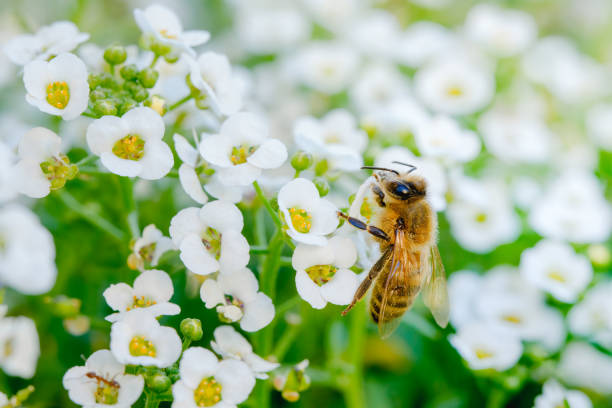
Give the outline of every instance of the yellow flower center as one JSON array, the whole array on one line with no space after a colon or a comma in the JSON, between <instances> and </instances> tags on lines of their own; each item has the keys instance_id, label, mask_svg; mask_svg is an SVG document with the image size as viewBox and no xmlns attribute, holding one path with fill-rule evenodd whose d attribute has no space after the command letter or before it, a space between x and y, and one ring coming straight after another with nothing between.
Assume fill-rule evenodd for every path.
<instances>
[{"instance_id":1,"label":"yellow flower center","mask_svg":"<svg viewBox=\"0 0 612 408\"><path fill-rule=\"evenodd\" d=\"M565 283L567 280L566 278L560 271L556 270L552 270L546 275L551 279L561 283Z\"/></svg>"},{"instance_id":2,"label":"yellow flower center","mask_svg":"<svg viewBox=\"0 0 612 408\"><path fill-rule=\"evenodd\" d=\"M229 160L235 165L241 164L246 162L248 157L254 153L257 148L256 146L250 146L242 144L237 146L232 147L231 155Z\"/></svg>"},{"instance_id":3,"label":"yellow flower center","mask_svg":"<svg viewBox=\"0 0 612 408\"><path fill-rule=\"evenodd\" d=\"M452 97L458 97L463 95L463 93L464 93L462 88L456 85L453 85L447 88L447 94Z\"/></svg>"},{"instance_id":4,"label":"yellow flower center","mask_svg":"<svg viewBox=\"0 0 612 408\"><path fill-rule=\"evenodd\" d=\"M503 317L502 315L502 320L506 321L507 322L515 324L519 324L523 321L522 320L519 316L513 315L504 315Z\"/></svg>"},{"instance_id":5,"label":"yellow flower center","mask_svg":"<svg viewBox=\"0 0 612 408\"><path fill-rule=\"evenodd\" d=\"M136 357L140 356L144 356L155 357L156 355L156 351L155 347L152 342L146 339L142 336L136 336L129 342L129 351L131 355Z\"/></svg>"},{"instance_id":6,"label":"yellow flower center","mask_svg":"<svg viewBox=\"0 0 612 408\"><path fill-rule=\"evenodd\" d=\"M329 144L337 144L341 142L341 140L337 133L331 133L329 134L327 134L325 138L325 142Z\"/></svg>"},{"instance_id":7,"label":"yellow flower center","mask_svg":"<svg viewBox=\"0 0 612 408\"><path fill-rule=\"evenodd\" d=\"M305 269L308 275L318 286L322 286L331 280L337 271L336 267L332 265L315 265Z\"/></svg>"},{"instance_id":8,"label":"yellow flower center","mask_svg":"<svg viewBox=\"0 0 612 408\"><path fill-rule=\"evenodd\" d=\"M138 296L133 296L133 305L127 308L128 311L133 309L140 308L144 308L149 307L156 304L154 300L147 298L144 296L136 297Z\"/></svg>"},{"instance_id":9,"label":"yellow flower center","mask_svg":"<svg viewBox=\"0 0 612 408\"><path fill-rule=\"evenodd\" d=\"M6 340L3 346L2 354L4 358L11 356L13 353L13 339L9 338L10 339Z\"/></svg>"},{"instance_id":10,"label":"yellow flower center","mask_svg":"<svg viewBox=\"0 0 612 408\"><path fill-rule=\"evenodd\" d=\"M47 96L46 99L49 104L54 107L60 109L64 109L67 105L69 101L70 97L70 93L68 84L62 80L57 82L50 83L47 85L46 92Z\"/></svg>"},{"instance_id":11,"label":"yellow flower center","mask_svg":"<svg viewBox=\"0 0 612 408\"><path fill-rule=\"evenodd\" d=\"M221 250L221 242L222 234L217 231L211 227L208 227L204 232L201 239L203 244L208 252L212 255L218 260L220 258Z\"/></svg>"},{"instance_id":12,"label":"yellow flower center","mask_svg":"<svg viewBox=\"0 0 612 408\"><path fill-rule=\"evenodd\" d=\"M168 39L176 39L178 38L177 35L171 34L166 29L163 29L159 30L159 32L162 36Z\"/></svg>"},{"instance_id":13,"label":"yellow flower center","mask_svg":"<svg viewBox=\"0 0 612 408\"><path fill-rule=\"evenodd\" d=\"M290 215L291 222L296 231L303 233L308 233L312 226L312 216L305 210L298 208L293 207L288 210Z\"/></svg>"},{"instance_id":14,"label":"yellow flower center","mask_svg":"<svg viewBox=\"0 0 612 408\"><path fill-rule=\"evenodd\" d=\"M209 407L214 405L218 403L221 399L221 394L222 386L218 383L214 377L207 377L202 380L198 386L194 391L194 398L195 402L198 407Z\"/></svg>"},{"instance_id":15,"label":"yellow flower center","mask_svg":"<svg viewBox=\"0 0 612 408\"><path fill-rule=\"evenodd\" d=\"M119 387L116 385L111 385L107 383L99 382L94 395L96 403L100 404L111 405L117 404L118 400L119 392Z\"/></svg>"},{"instance_id":16,"label":"yellow flower center","mask_svg":"<svg viewBox=\"0 0 612 408\"><path fill-rule=\"evenodd\" d=\"M78 168L75 164L70 164L70 161L67 156L60 154L59 158L55 157L51 157L40 163L40 167L45 176L51 184L51 190L55 190L63 187L67 181L73 179L78 172Z\"/></svg>"},{"instance_id":17,"label":"yellow flower center","mask_svg":"<svg viewBox=\"0 0 612 408\"><path fill-rule=\"evenodd\" d=\"M494 355L485 349L479 348L478 347L475 351L475 354L478 359L484 359L489 358L493 356Z\"/></svg>"},{"instance_id":18,"label":"yellow flower center","mask_svg":"<svg viewBox=\"0 0 612 408\"><path fill-rule=\"evenodd\" d=\"M480 212L482 213L478 213L475 217L475 221L479 223L483 223L487 221L488 217L487 214Z\"/></svg>"},{"instance_id":19,"label":"yellow flower center","mask_svg":"<svg viewBox=\"0 0 612 408\"><path fill-rule=\"evenodd\" d=\"M156 243L154 242L150 244L142 247L138 252L141 258L148 262L152 262L156 247Z\"/></svg>"},{"instance_id":20,"label":"yellow flower center","mask_svg":"<svg viewBox=\"0 0 612 408\"><path fill-rule=\"evenodd\" d=\"M129 134L116 142L112 148L112 152L118 157L128 160L137 161L141 159L144 155L144 151L145 141L137 135Z\"/></svg>"}]
</instances>

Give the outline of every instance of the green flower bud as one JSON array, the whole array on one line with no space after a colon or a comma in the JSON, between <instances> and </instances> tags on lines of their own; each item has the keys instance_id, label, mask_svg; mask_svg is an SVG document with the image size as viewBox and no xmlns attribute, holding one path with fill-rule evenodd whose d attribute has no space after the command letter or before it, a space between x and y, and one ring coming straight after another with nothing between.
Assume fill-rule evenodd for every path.
<instances>
[{"instance_id":1,"label":"green flower bud","mask_svg":"<svg viewBox=\"0 0 612 408\"><path fill-rule=\"evenodd\" d=\"M101 85L103 78L104 77L100 74L95 74L91 73L93 74L89 74L88 79L89 86L92 90L96 88Z\"/></svg>"},{"instance_id":2,"label":"green flower bud","mask_svg":"<svg viewBox=\"0 0 612 408\"><path fill-rule=\"evenodd\" d=\"M329 169L329 165L326 159L321 159L323 160L318 161L315 166L315 175L317 176L321 176L325 174Z\"/></svg>"},{"instance_id":3,"label":"green flower bud","mask_svg":"<svg viewBox=\"0 0 612 408\"><path fill-rule=\"evenodd\" d=\"M155 54L159 56L163 56L169 54L172 50L170 46L157 41L153 41L150 45L150 50Z\"/></svg>"},{"instance_id":4,"label":"green flower bud","mask_svg":"<svg viewBox=\"0 0 612 408\"><path fill-rule=\"evenodd\" d=\"M117 107L114 102L110 99L104 99L98 100L93 104L93 112L100 116L111 115L117 115Z\"/></svg>"},{"instance_id":5,"label":"green flower bud","mask_svg":"<svg viewBox=\"0 0 612 408\"><path fill-rule=\"evenodd\" d=\"M308 169L313 163L313 158L311 154L303 151L299 151L295 153L291 159L291 164L294 169L299 172Z\"/></svg>"},{"instance_id":6,"label":"green flower bud","mask_svg":"<svg viewBox=\"0 0 612 408\"><path fill-rule=\"evenodd\" d=\"M107 48L104 52L104 59L111 65L117 65L126 61L127 55L126 49L122 46L118 45L112 45Z\"/></svg>"},{"instance_id":7,"label":"green flower bud","mask_svg":"<svg viewBox=\"0 0 612 408\"><path fill-rule=\"evenodd\" d=\"M103 73L101 74L100 74L102 78L100 85L105 88L114 89L116 89L115 90L120 88L120 85L115 78L111 75L107 73Z\"/></svg>"},{"instance_id":8,"label":"green flower bud","mask_svg":"<svg viewBox=\"0 0 612 408\"><path fill-rule=\"evenodd\" d=\"M15 398L17 403L17 406L19 406L28 399L30 395L34 392L35 388L31 385L30 385L25 388L20 390L15 394Z\"/></svg>"},{"instance_id":9,"label":"green flower bud","mask_svg":"<svg viewBox=\"0 0 612 408\"><path fill-rule=\"evenodd\" d=\"M328 194L330 190L330 186L328 182L325 178L320 177L316 177L312 180L317 189L321 197L323 197L327 195Z\"/></svg>"},{"instance_id":10,"label":"green flower bud","mask_svg":"<svg viewBox=\"0 0 612 408\"><path fill-rule=\"evenodd\" d=\"M166 102L164 98L158 95L151 95L144 103L144 105L154 110L161 116L163 116L167 111L167 106Z\"/></svg>"},{"instance_id":11,"label":"green flower bud","mask_svg":"<svg viewBox=\"0 0 612 408\"><path fill-rule=\"evenodd\" d=\"M81 306L82 302L76 298L70 298L64 295L60 295L53 298L49 297L45 298L45 303L49 304L52 310L55 315L63 318L76 316L80 311Z\"/></svg>"},{"instance_id":12,"label":"green flower bud","mask_svg":"<svg viewBox=\"0 0 612 408\"><path fill-rule=\"evenodd\" d=\"M119 116L121 116L130 110L136 107L137 103L134 99L128 98L123 101L119 107L118 112Z\"/></svg>"},{"instance_id":13,"label":"green flower bud","mask_svg":"<svg viewBox=\"0 0 612 408\"><path fill-rule=\"evenodd\" d=\"M180 330L184 337L193 341L197 341L201 339L203 335L203 332L201 322L199 319L190 318L186 318L181 322L180 326Z\"/></svg>"},{"instance_id":14,"label":"green flower bud","mask_svg":"<svg viewBox=\"0 0 612 408\"><path fill-rule=\"evenodd\" d=\"M159 77L159 72L151 68L145 68L138 74L138 78L141 84L146 88L150 88L154 87Z\"/></svg>"},{"instance_id":15,"label":"green flower bud","mask_svg":"<svg viewBox=\"0 0 612 408\"><path fill-rule=\"evenodd\" d=\"M95 89L90 92L90 100L94 102L98 100L106 98L106 94L102 89L98 88L99 89Z\"/></svg>"},{"instance_id":16,"label":"green flower bud","mask_svg":"<svg viewBox=\"0 0 612 408\"><path fill-rule=\"evenodd\" d=\"M128 64L130 65L126 65L121 68L120 73L121 77L126 80L132 80L137 78L139 73L138 67L134 64Z\"/></svg>"},{"instance_id":17,"label":"green flower bud","mask_svg":"<svg viewBox=\"0 0 612 408\"><path fill-rule=\"evenodd\" d=\"M168 63L172 64L177 62L180 56L180 54L175 52L171 52L163 57L167 63Z\"/></svg>"},{"instance_id":18,"label":"green flower bud","mask_svg":"<svg viewBox=\"0 0 612 408\"><path fill-rule=\"evenodd\" d=\"M148 91L143 87L139 85L132 90L132 95L135 101L140 102L144 101L149 95Z\"/></svg>"},{"instance_id":19,"label":"green flower bud","mask_svg":"<svg viewBox=\"0 0 612 408\"><path fill-rule=\"evenodd\" d=\"M198 109L207 110L209 107L208 100L206 96L207 95L198 95L195 99L195 104Z\"/></svg>"},{"instance_id":20,"label":"green flower bud","mask_svg":"<svg viewBox=\"0 0 612 408\"><path fill-rule=\"evenodd\" d=\"M146 381L147 387L153 391L158 393L162 393L170 389L172 383L169 377L162 373L157 373L146 377Z\"/></svg>"}]
</instances>

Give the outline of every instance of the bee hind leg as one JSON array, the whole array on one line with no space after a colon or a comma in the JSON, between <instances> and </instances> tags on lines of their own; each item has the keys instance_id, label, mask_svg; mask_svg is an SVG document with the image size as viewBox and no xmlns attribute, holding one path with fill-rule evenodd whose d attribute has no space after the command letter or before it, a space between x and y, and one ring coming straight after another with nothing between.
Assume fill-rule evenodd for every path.
<instances>
[{"instance_id":1,"label":"bee hind leg","mask_svg":"<svg viewBox=\"0 0 612 408\"><path fill-rule=\"evenodd\" d=\"M368 225L356 218L347 215L341 212L337 212L338 216L344 218L353 226L359 229L365 230L374 236L378 238L382 239L386 241L390 241L389 236L381 229L374 226Z\"/></svg>"}]
</instances>

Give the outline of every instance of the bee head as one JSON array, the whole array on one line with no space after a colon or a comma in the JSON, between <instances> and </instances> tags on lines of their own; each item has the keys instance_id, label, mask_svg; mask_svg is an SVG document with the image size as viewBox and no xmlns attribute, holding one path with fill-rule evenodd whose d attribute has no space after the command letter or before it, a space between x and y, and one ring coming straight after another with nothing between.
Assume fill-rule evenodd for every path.
<instances>
[{"instance_id":1,"label":"bee head","mask_svg":"<svg viewBox=\"0 0 612 408\"><path fill-rule=\"evenodd\" d=\"M385 194L397 200L408 202L416 201L425 197L427 188L425 180L421 176L410 174L417 168L410 165L405 165L409 167L408 171L401 173L392 169L365 167L377 170L373 175L374 177Z\"/></svg>"}]
</instances>

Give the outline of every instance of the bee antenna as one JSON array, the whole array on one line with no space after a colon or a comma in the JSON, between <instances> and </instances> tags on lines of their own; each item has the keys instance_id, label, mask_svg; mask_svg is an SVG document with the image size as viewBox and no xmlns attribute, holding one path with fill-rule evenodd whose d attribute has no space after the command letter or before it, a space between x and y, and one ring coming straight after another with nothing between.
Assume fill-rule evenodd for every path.
<instances>
[{"instance_id":1,"label":"bee antenna","mask_svg":"<svg viewBox=\"0 0 612 408\"><path fill-rule=\"evenodd\" d=\"M396 171L392 169L384 168L380 167L368 166L362 166L361 169L366 169L377 170L393 172L394 174L398 175L400 174Z\"/></svg>"},{"instance_id":2,"label":"bee antenna","mask_svg":"<svg viewBox=\"0 0 612 408\"><path fill-rule=\"evenodd\" d=\"M417 169L417 167L413 165L397 161L393 161L392 163L406 166L410 168L407 173L408 174Z\"/></svg>"}]
</instances>

